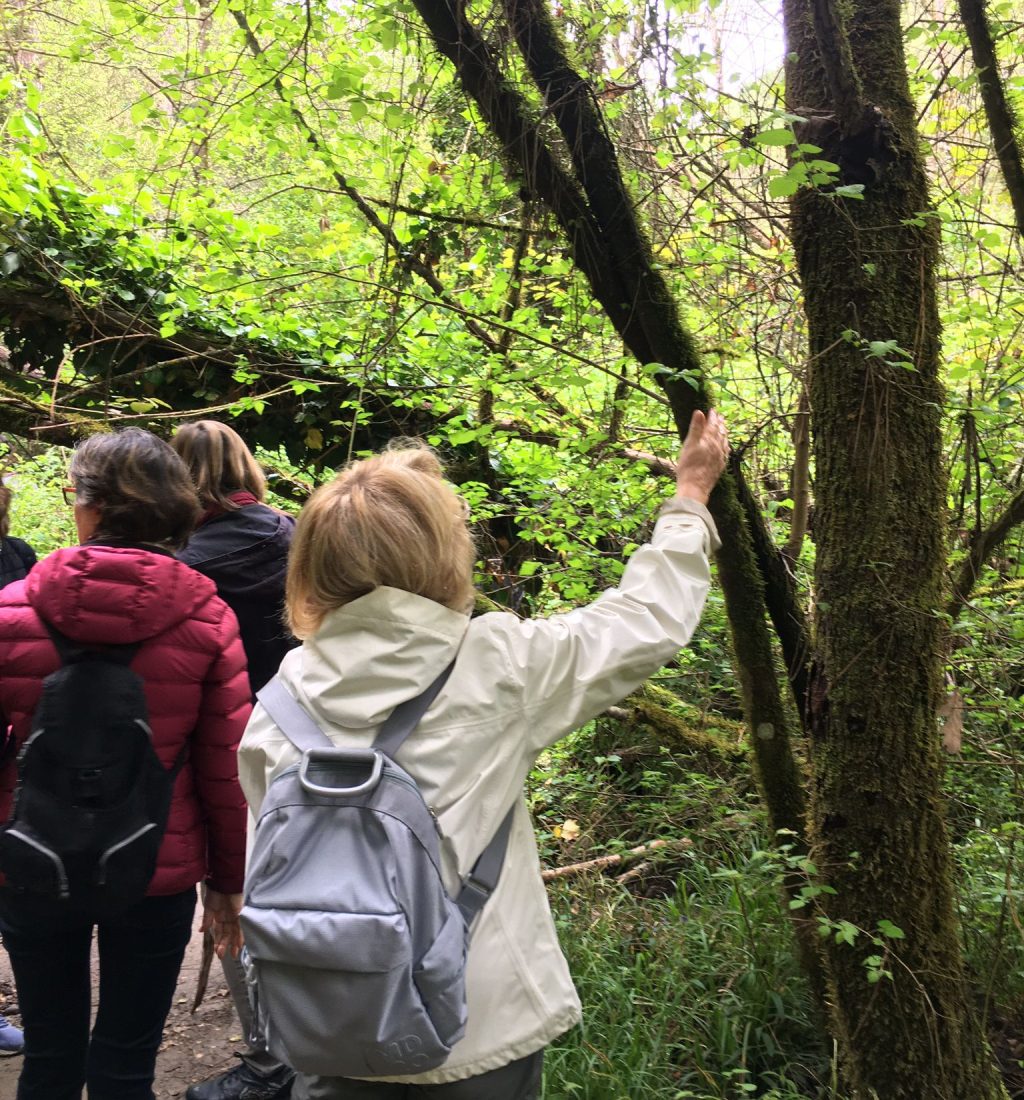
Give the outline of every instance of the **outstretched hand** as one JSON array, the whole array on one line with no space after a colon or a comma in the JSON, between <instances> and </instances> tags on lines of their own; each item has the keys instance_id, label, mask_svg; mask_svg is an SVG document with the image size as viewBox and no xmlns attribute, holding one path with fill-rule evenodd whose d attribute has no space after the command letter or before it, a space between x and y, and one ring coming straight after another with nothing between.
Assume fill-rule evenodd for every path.
<instances>
[{"instance_id":1,"label":"outstretched hand","mask_svg":"<svg viewBox=\"0 0 1024 1100\"><path fill-rule=\"evenodd\" d=\"M705 505L726 464L729 448L725 422L721 415L713 410L706 414L698 410L694 412L677 461L676 476L676 495L693 499Z\"/></svg>"},{"instance_id":2,"label":"outstretched hand","mask_svg":"<svg viewBox=\"0 0 1024 1100\"><path fill-rule=\"evenodd\" d=\"M212 929L215 951L222 960L229 951L233 957L237 957L243 945L243 941L239 917L243 899L242 894L226 894L207 888L203 904L203 914L200 928L203 933Z\"/></svg>"}]
</instances>

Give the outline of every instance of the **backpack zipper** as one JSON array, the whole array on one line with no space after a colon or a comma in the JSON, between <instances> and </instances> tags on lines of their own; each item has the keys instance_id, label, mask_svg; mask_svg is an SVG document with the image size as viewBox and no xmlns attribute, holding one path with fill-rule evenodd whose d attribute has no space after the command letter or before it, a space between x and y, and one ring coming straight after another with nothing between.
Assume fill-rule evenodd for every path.
<instances>
[{"instance_id":1,"label":"backpack zipper","mask_svg":"<svg viewBox=\"0 0 1024 1100\"><path fill-rule=\"evenodd\" d=\"M60 899L66 900L70 894L66 872L62 861L57 854L34 839L19 830L12 828L7 828L7 835L18 839L48 858L53 862L58 878Z\"/></svg>"},{"instance_id":2,"label":"backpack zipper","mask_svg":"<svg viewBox=\"0 0 1024 1100\"><path fill-rule=\"evenodd\" d=\"M115 845L106 850L99 860L97 876L97 885L103 886L106 882L106 875L108 860L118 852L134 842L150 831L158 827L153 823L149 823Z\"/></svg>"}]
</instances>

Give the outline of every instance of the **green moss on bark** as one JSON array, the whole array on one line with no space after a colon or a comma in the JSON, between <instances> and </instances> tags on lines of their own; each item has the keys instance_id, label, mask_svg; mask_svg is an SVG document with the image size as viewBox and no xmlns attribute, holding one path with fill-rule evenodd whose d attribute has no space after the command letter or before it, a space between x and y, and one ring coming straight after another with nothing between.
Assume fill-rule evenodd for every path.
<instances>
[{"instance_id":1,"label":"green moss on bark","mask_svg":"<svg viewBox=\"0 0 1024 1100\"><path fill-rule=\"evenodd\" d=\"M871 141L852 145L836 130L821 127L825 156L841 164L844 182L864 183L863 200L847 201L806 190L793 201L793 233L806 305L812 353L811 401L815 460L817 631L809 715L813 738L812 845L815 862L835 894L822 898L824 915L860 929L854 945L825 940L832 1019L850 1092L858 1100L1002 1100L1006 1097L972 1008L964 974L952 893L952 865L943 817L936 723L942 646L944 479L940 435L939 326L934 283L937 242L908 90L898 0L853 0L846 6L849 42L863 94L877 121ZM787 99L791 111L825 119L833 109L806 0L784 0L788 44ZM880 920L899 926L904 938L884 940L888 978L870 985L864 959L876 954ZM894 341L887 353L872 341Z\"/></svg>"}]
</instances>

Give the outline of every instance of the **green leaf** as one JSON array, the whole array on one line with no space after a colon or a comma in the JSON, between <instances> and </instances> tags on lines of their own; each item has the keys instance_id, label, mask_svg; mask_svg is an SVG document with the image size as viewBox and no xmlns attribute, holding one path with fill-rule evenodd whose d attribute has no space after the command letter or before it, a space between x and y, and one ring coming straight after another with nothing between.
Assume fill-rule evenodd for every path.
<instances>
[{"instance_id":1,"label":"green leaf","mask_svg":"<svg viewBox=\"0 0 1024 1100\"><path fill-rule=\"evenodd\" d=\"M781 198L791 196L799 190L800 182L789 175L774 176L769 182L768 191L770 197L775 198Z\"/></svg>"},{"instance_id":2,"label":"green leaf","mask_svg":"<svg viewBox=\"0 0 1024 1100\"><path fill-rule=\"evenodd\" d=\"M397 128L408 125L412 121L412 116L403 108L396 104L391 104L386 107L384 114L386 124L390 127Z\"/></svg>"},{"instance_id":3,"label":"green leaf","mask_svg":"<svg viewBox=\"0 0 1024 1100\"><path fill-rule=\"evenodd\" d=\"M845 943L852 946L859 933L857 926L846 920L838 922L838 928L835 934L835 940L839 943Z\"/></svg>"},{"instance_id":4,"label":"green leaf","mask_svg":"<svg viewBox=\"0 0 1024 1100\"><path fill-rule=\"evenodd\" d=\"M353 122L359 122L368 115L368 108L365 102L358 99L350 101L348 105L350 116Z\"/></svg>"},{"instance_id":5,"label":"green leaf","mask_svg":"<svg viewBox=\"0 0 1024 1100\"><path fill-rule=\"evenodd\" d=\"M904 939L905 937L903 930L887 919L883 919L879 921L877 926L882 935L892 939Z\"/></svg>"},{"instance_id":6,"label":"green leaf","mask_svg":"<svg viewBox=\"0 0 1024 1100\"><path fill-rule=\"evenodd\" d=\"M793 130L786 128L774 129L762 132L754 136L754 141L759 144L770 146L785 146L797 144L797 139Z\"/></svg>"}]
</instances>

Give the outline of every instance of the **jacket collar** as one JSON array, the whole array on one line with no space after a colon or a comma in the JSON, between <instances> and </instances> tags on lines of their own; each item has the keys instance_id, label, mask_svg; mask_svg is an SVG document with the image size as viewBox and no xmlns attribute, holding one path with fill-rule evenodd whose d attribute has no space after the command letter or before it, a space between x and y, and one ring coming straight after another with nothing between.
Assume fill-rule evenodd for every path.
<instances>
[{"instance_id":1,"label":"jacket collar","mask_svg":"<svg viewBox=\"0 0 1024 1100\"><path fill-rule=\"evenodd\" d=\"M260 503L256 496L247 491L240 490L228 494L228 499L235 506L235 510ZM203 511L197 523L198 528L214 518L227 514L227 509L215 503Z\"/></svg>"},{"instance_id":2,"label":"jacket collar","mask_svg":"<svg viewBox=\"0 0 1024 1100\"><path fill-rule=\"evenodd\" d=\"M396 705L422 692L454 658L468 626L470 618L423 597L384 586L328 614L315 635L307 639L301 649L285 659L289 680L296 675L315 717L326 725L354 729L378 726Z\"/></svg>"}]
</instances>

